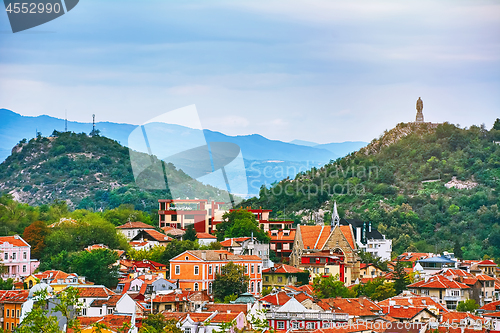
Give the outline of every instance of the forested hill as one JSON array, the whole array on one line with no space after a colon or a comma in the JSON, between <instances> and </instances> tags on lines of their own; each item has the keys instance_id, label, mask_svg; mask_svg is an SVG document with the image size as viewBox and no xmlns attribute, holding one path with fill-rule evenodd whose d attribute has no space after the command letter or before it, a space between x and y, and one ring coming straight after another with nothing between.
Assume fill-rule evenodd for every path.
<instances>
[{"instance_id":1,"label":"forested hill","mask_svg":"<svg viewBox=\"0 0 500 333\"><path fill-rule=\"evenodd\" d=\"M99 136L88 136L84 133L78 134L68 132L62 133L55 132L51 137L39 137L28 142L23 140L13 148L12 153L0 166L0 192L9 193L19 202L37 205L52 203L56 201L66 201L70 208L99 209L111 209L124 204L132 204L137 209L146 211L157 210L159 198L169 198L168 190L145 190L138 188L135 184L129 156L129 149L110 139ZM187 180L185 192L187 196L222 199L223 191L192 180L181 171L166 168L168 178L182 181ZM142 158L149 159L149 155L137 153Z\"/></svg>"},{"instance_id":2,"label":"forested hill","mask_svg":"<svg viewBox=\"0 0 500 333\"><path fill-rule=\"evenodd\" d=\"M341 217L356 217L376 225L379 231L392 239L395 254L405 251L421 252L452 251L459 257L478 258L487 255L500 258L500 214L499 210L500 172L500 141L500 122L499 118L491 130L475 126L465 130L447 123L436 126L425 124L401 124L371 142L367 147L323 167L299 174L294 180L284 180L268 189L261 188L259 197L248 200L245 205L273 209L276 217L283 217L283 209L287 218L293 217L302 223L318 215L321 209L331 211L333 200L337 201ZM328 211L323 221L329 224L331 217Z\"/></svg>"}]
</instances>

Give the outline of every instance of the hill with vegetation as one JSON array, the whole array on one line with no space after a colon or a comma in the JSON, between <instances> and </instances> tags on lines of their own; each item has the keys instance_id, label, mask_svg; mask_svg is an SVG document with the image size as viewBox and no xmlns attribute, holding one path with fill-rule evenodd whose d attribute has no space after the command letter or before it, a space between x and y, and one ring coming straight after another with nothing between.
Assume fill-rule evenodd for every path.
<instances>
[{"instance_id":1,"label":"hill with vegetation","mask_svg":"<svg viewBox=\"0 0 500 333\"><path fill-rule=\"evenodd\" d=\"M476 126L466 129L447 123L437 125L429 124L403 123L372 141L367 147L324 166L300 173L293 179L286 179L267 188L262 187L259 196L245 201L243 205L273 209L274 218L292 218L301 223L330 223L333 202L337 201L341 217L356 218L372 222L380 232L393 240L393 250L395 255L405 251L416 252L435 252L450 251L459 257L467 259L479 258L485 255L500 258L500 214L499 210L500 172L500 122L498 118L492 130Z\"/></svg>"},{"instance_id":2,"label":"hill with vegetation","mask_svg":"<svg viewBox=\"0 0 500 333\"><path fill-rule=\"evenodd\" d=\"M11 194L13 198L19 202L34 205L50 204L56 201L65 201L71 209L83 209L100 210L116 208L123 204L129 204L142 211L155 211L158 206L158 199L171 197L168 190L144 190L135 185L128 149L115 141L102 136L89 136L84 133L78 134L67 132L62 133L54 131L51 137L39 136L35 139L21 141L12 149L12 153L0 166L0 192ZM172 165L164 165L168 180L185 185L182 191L189 197L197 196L207 198L222 199L225 192L211 186L207 186L193 180ZM138 153L134 160L150 160L150 155Z\"/></svg>"}]
</instances>

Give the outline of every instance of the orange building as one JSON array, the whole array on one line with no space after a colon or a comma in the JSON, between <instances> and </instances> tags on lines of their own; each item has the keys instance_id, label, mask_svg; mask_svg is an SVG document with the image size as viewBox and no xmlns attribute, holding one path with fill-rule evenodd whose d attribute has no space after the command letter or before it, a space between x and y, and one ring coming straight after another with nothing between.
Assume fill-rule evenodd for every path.
<instances>
[{"instance_id":1,"label":"orange building","mask_svg":"<svg viewBox=\"0 0 500 333\"><path fill-rule=\"evenodd\" d=\"M248 291L254 295L258 295L262 289L262 259L255 255L236 255L230 252L223 250L194 250L190 251L186 251L170 260L170 280L179 280L179 287L184 290L190 290L194 291L201 290L207 290L209 294L212 294L212 283L222 267L231 262L244 267L246 275L250 278Z\"/></svg>"},{"instance_id":2,"label":"orange building","mask_svg":"<svg viewBox=\"0 0 500 333\"><path fill-rule=\"evenodd\" d=\"M10 291L6 291L0 294L0 306L4 310L0 312L1 318L2 327L5 331L9 332L14 330L19 324L19 319L21 315L22 304L28 300L29 290L12 290Z\"/></svg>"}]
</instances>

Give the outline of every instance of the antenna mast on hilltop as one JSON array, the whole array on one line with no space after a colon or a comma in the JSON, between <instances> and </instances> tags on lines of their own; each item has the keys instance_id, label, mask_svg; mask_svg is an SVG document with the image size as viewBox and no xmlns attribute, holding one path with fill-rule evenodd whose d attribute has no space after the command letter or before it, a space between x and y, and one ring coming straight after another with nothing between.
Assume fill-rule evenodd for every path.
<instances>
[{"instance_id":1,"label":"antenna mast on hilltop","mask_svg":"<svg viewBox=\"0 0 500 333\"><path fill-rule=\"evenodd\" d=\"M94 136L96 134L95 123L95 114L92 115L93 119L93 128L91 134L91 136Z\"/></svg>"},{"instance_id":2,"label":"antenna mast on hilltop","mask_svg":"<svg viewBox=\"0 0 500 333\"><path fill-rule=\"evenodd\" d=\"M67 132L67 111L65 108L65 132Z\"/></svg>"}]
</instances>

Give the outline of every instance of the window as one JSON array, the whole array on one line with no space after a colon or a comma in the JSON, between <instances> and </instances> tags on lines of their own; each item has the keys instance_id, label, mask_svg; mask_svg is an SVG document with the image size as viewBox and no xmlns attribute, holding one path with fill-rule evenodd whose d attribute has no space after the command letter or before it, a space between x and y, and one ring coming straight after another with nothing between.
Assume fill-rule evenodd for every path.
<instances>
[{"instance_id":1,"label":"window","mask_svg":"<svg viewBox=\"0 0 500 333\"><path fill-rule=\"evenodd\" d=\"M184 333L191 333L191 328L190 327L186 327L184 330Z\"/></svg>"},{"instance_id":2,"label":"window","mask_svg":"<svg viewBox=\"0 0 500 333\"><path fill-rule=\"evenodd\" d=\"M252 264L251 267L251 274L254 274L254 264Z\"/></svg>"},{"instance_id":3,"label":"window","mask_svg":"<svg viewBox=\"0 0 500 333\"><path fill-rule=\"evenodd\" d=\"M17 318L21 317L20 316L20 310L17 310Z\"/></svg>"},{"instance_id":4,"label":"window","mask_svg":"<svg viewBox=\"0 0 500 333\"><path fill-rule=\"evenodd\" d=\"M185 215L185 219L194 219L194 215Z\"/></svg>"},{"instance_id":5,"label":"window","mask_svg":"<svg viewBox=\"0 0 500 333\"><path fill-rule=\"evenodd\" d=\"M88 309L84 308L82 310L82 315L85 316L87 315L87 310Z\"/></svg>"},{"instance_id":6,"label":"window","mask_svg":"<svg viewBox=\"0 0 500 333\"><path fill-rule=\"evenodd\" d=\"M292 329L298 329L299 327L299 323L295 321L293 321L292 324Z\"/></svg>"},{"instance_id":7,"label":"window","mask_svg":"<svg viewBox=\"0 0 500 333\"><path fill-rule=\"evenodd\" d=\"M108 308L107 312L108 314L112 314L113 313L113 309L112 308Z\"/></svg>"},{"instance_id":8,"label":"window","mask_svg":"<svg viewBox=\"0 0 500 333\"><path fill-rule=\"evenodd\" d=\"M245 264L245 274L248 274L248 264Z\"/></svg>"},{"instance_id":9,"label":"window","mask_svg":"<svg viewBox=\"0 0 500 333\"><path fill-rule=\"evenodd\" d=\"M27 258L27 253L25 252L23 252L23 259L26 260Z\"/></svg>"},{"instance_id":10,"label":"window","mask_svg":"<svg viewBox=\"0 0 500 333\"><path fill-rule=\"evenodd\" d=\"M208 293L211 294L212 292L212 283L210 282L208 286Z\"/></svg>"},{"instance_id":11,"label":"window","mask_svg":"<svg viewBox=\"0 0 500 333\"><path fill-rule=\"evenodd\" d=\"M180 267L181 266L177 265L175 267L175 275L179 275L180 273Z\"/></svg>"},{"instance_id":12,"label":"window","mask_svg":"<svg viewBox=\"0 0 500 333\"><path fill-rule=\"evenodd\" d=\"M26 273L27 267L26 269L26 264L25 266L24 264L22 269L23 273Z\"/></svg>"},{"instance_id":13,"label":"window","mask_svg":"<svg viewBox=\"0 0 500 333\"><path fill-rule=\"evenodd\" d=\"M219 268L217 264L215 267L215 274L218 274L218 268Z\"/></svg>"},{"instance_id":14,"label":"window","mask_svg":"<svg viewBox=\"0 0 500 333\"><path fill-rule=\"evenodd\" d=\"M14 252L13 254L12 252L12 256L13 260L16 260L17 255L18 254Z\"/></svg>"},{"instance_id":15,"label":"window","mask_svg":"<svg viewBox=\"0 0 500 333\"><path fill-rule=\"evenodd\" d=\"M278 282L280 283L284 280L283 279L280 275L278 278Z\"/></svg>"},{"instance_id":16,"label":"window","mask_svg":"<svg viewBox=\"0 0 500 333\"><path fill-rule=\"evenodd\" d=\"M283 330L285 327L285 322L283 321L278 321L277 324L277 328Z\"/></svg>"},{"instance_id":17,"label":"window","mask_svg":"<svg viewBox=\"0 0 500 333\"><path fill-rule=\"evenodd\" d=\"M310 322L309 321L306 325L306 328L309 329L314 329L314 325L315 327L314 323Z\"/></svg>"},{"instance_id":18,"label":"window","mask_svg":"<svg viewBox=\"0 0 500 333\"><path fill-rule=\"evenodd\" d=\"M177 215L171 215L171 221L176 222L177 220Z\"/></svg>"},{"instance_id":19,"label":"window","mask_svg":"<svg viewBox=\"0 0 500 333\"><path fill-rule=\"evenodd\" d=\"M269 276L266 276L264 277L266 282L269 282Z\"/></svg>"},{"instance_id":20,"label":"window","mask_svg":"<svg viewBox=\"0 0 500 333\"><path fill-rule=\"evenodd\" d=\"M451 292L452 296L460 296L460 291L458 290L452 290Z\"/></svg>"},{"instance_id":21,"label":"window","mask_svg":"<svg viewBox=\"0 0 500 333\"><path fill-rule=\"evenodd\" d=\"M199 266L194 266L194 273L195 275L199 275Z\"/></svg>"},{"instance_id":22,"label":"window","mask_svg":"<svg viewBox=\"0 0 500 333\"><path fill-rule=\"evenodd\" d=\"M329 272L329 268L327 268L329 267L325 268L325 274L328 274Z\"/></svg>"},{"instance_id":23,"label":"window","mask_svg":"<svg viewBox=\"0 0 500 333\"><path fill-rule=\"evenodd\" d=\"M5 253L4 255L4 259L7 260L8 260L8 253Z\"/></svg>"},{"instance_id":24,"label":"window","mask_svg":"<svg viewBox=\"0 0 500 333\"><path fill-rule=\"evenodd\" d=\"M259 265L257 265L257 273L260 274L261 272L261 266Z\"/></svg>"},{"instance_id":25,"label":"window","mask_svg":"<svg viewBox=\"0 0 500 333\"><path fill-rule=\"evenodd\" d=\"M330 327L330 323L328 321L324 321L323 324L323 328L329 328Z\"/></svg>"},{"instance_id":26,"label":"window","mask_svg":"<svg viewBox=\"0 0 500 333\"><path fill-rule=\"evenodd\" d=\"M199 284L198 283L194 283L194 291L198 291L199 289Z\"/></svg>"},{"instance_id":27,"label":"window","mask_svg":"<svg viewBox=\"0 0 500 333\"><path fill-rule=\"evenodd\" d=\"M10 315L10 309L7 309L6 312L6 317L9 317Z\"/></svg>"},{"instance_id":28,"label":"window","mask_svg":"<svg viewBox=\"0 0 500 333\"><path fill-rule=\"evenodd\" d=\"M424 295L429 295L429 290L427 289L422 289L421 294Z\"/></svg>"},{"instance_id":29,"label":"window","mask_svg":"<svg viewBox=\"0 0 500 333\"><path fill-rule=\"evenodd\" d=\"M186 255L185 260L189 260L189 257L187 256Z\"/></svg>"},{"instance_id":30,"label":"window","mask_svg":"<svg viewBox=\"0 0 500 333\"><path fill-rule=\"evenodd\" d=\"M251 291L253 294L254 290L254 282L251 282Z\"/></svg>"},{"instance_id":31,"label":"window","mask_svg":"<svg viewBox=\"0 0 500 333\"><path fill-rule=\"evenodd\" d=\"M7 321L6 326L7 331L9 331L9 324Z\"/></svg>"},{"instance_id":32,"label":"window","mask_svg":"<svg viewBox=\"0 0 500 333\"><path fill-rule=\"evenodd\" d=\"M208 274L211 275L212 273L212 265L209 265L209 267Z\"/></svg>"}]
</instances>

